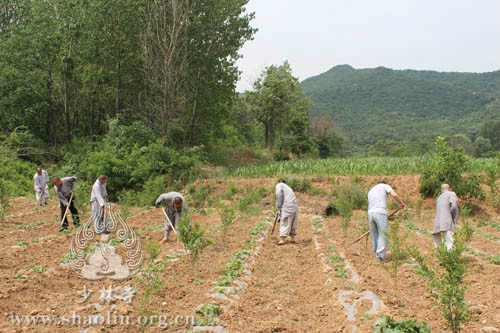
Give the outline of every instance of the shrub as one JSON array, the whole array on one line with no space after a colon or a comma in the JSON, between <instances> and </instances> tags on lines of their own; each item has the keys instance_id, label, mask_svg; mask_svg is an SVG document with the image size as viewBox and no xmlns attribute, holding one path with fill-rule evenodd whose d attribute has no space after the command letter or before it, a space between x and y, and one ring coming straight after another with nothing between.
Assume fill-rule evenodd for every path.
<instances>
[{"instance_id":1,"label":"shrub","mask_svg":"<svg viewBox=\"0 0 500 333\"><path fill-rule=\"evenodd\" d=\"M388 315L383 315L379 321L373 328L373 333L431 333L431 330L426 322L420 323L414 319L408 319L398 322L394 321Z\"/></svg>"},{"instance_id":2,"label":"shrub","mask_svg":"<svg viewBox=\"0 0 500 333\"><path fill-rule=\"evenodd\" d=\"M408 254L405 249L404 244L409 235L408 233L401 235L400 230L401 220L399 219L389 220L389 232L387 233L388 239L388 247L391 251L392 256L391 259L391 274L393 278L395 283L397 283L397 274L399 269L403 263Z\"/></svg>"},{"instance_id":3,"label":"shrub","mask_svg":"<svg viewBox=\"0 0 500 333\"><path fill-rule=\"evenodd\" d=\"M469 219L467 218L469 217L471 212L471 208L468 206L462 206L460 210L460 214L462 222L462 226L461 231L463 238L465 242L469 242L474 232L474 229L471 224Z\"/></svg>"},{"instance_id":4,"label":"shrub","mask_svg":"<svg viewBox=\"0 0 500 333\"><path fill-rule=\"evenodd\" d=\"M290 158L288 152L285 152L280 150L280 151L273 153L273 159L276 161L283 161L290 160Z\"/></svg>"},{"instance_id":5,"label":"shrub","mask_svg":"<svg viewBox=\"0 0 500 333\"><path fill-rule=\"evenodd\" d=\"M149 318L153 313L149 308L151 297L153 293L161 297L163 284L162 279L162 274L164 270L162 266L163 262L161 261L156 261L160 253L160 249L158 243L147 240L144 249L148 255L146 261L142 263L141 275L134 278L140 285L144 287L144 293L141 298L139 307L136 311L140 316ZM141 322L139 329L142 333L146 331L147 321L145 323Z\"/></svg>"},{"instance_id":6,"label":"shrub","mask_svg":"<svg viewBox=\"0 0 500 333\"><path fill-rule=\"evenodd\" d=\"M207 183L209 184L205 184L197 186L193 184L191 184L187 187L188 193L190 200L195 208L201 208L205 206L205 202L206 202L209 196L213 191L213 184Z\"/></svg>"},{"instance_id":7,"label":"shrub","mask_svg":"<svg viewBox=\"0 0 500 333\"><path fill-rule=\"evenodd\" d=\"M335 193L340 200L340 196L341 197L350 202L352 209L361 209L366 210L368 205L367 193L362 187L360 183L357 183L353 181L343 185L341 185L334 189L334 195Z\"/></svg>"},{"instance_id":8,"label":"shrub","mask_svg":"<svg viewBox=\"0 0 500 333\"><path fill-rule=\"evenodd\" d=\"M497 193L498 191L498 184L497 182L500 177L500 153L497 153L497 154L493 160L486 164L484 170L485 168L486 178L485 183L489 186L491 194L492 193Z\"/></svg>"},{"instance_id":9,"label":"shrub","mask_svg":"<svg viewBox=\"0 0 500 333\"><path fill-rule=\"evenodd\" d=\"M340 193L342 194L339 194L339 199L337 203L338 205L339 213L342 218L342 220L341 225L344 231L344 243L347 236L348 229L350 225L350 221L353 214L353 203L348 196L347 197L344 193Z\"/></svg>"},{"instance_id":10,"label":"shrub","mask_svg":"<svg viewBox=\"0 0 500 333\"><path fill-rule=\"evenodd\" d=\"M211 304L202 304L195 309L195 313L200 314L205 317L215 317L219 316L220 312L220 308L219 305Z\"/></svg>"},{"instance_id":11,"label":"shrub","mask_svg":"<svg viewBox=\"0 0 500 333\"><path fill-rule=\"evenodd\" d=\"M435 144L435 149L432 158L423 170L420 182L420 191L423 196L430 195L437 197L440 192L440 187L442 183L448 183L462 200L469 201L473 198L477 198L481 200L486 199L480 185L480 178L474 174L463 178L462 174L467 171L471 159L464 153L463 149L449 147L446 141L443 137L438 137Z\"/></svg>"},{"instance_id":12,"label":"shrub","mask_svg":"<svg viewBox=\"0 0 500 333\"><path fill-rule=\"evenodd\" d=\"M204 237L206 230L202 229L200 225L196 223L192 226L189 226L189 216L183 215L178 227L178 235L179 239L184 245L184 246L189 252L190 263L191 263L193 269L196 262L203 251L206 247L212 244L212 241Z\"/></svg>"},{"instance_id":13,"label":"shrub","mask_svg":"<svg viewBox=\"0 0 500 333\"><path fill-rule=\"evenodd\" d=\"M462 326L470 320L470 312L465 301L466 285L467 285L466 278L469 270L464 253L466 249L466 244L462 241L463 235L457 234L453 247L449 252L443 242L435 251L435 255L443 267L444 270L435 271L427 265L424 258L415 247L410 248L410 253L417 263L418 267L418 273L428 278L428 291L434 299L445 319L447 328L454 333L458 333L462 331Z\"/></svg>"},{"instance_id":14,"label":"shrub","mask_svg":"<svg viewBox=\"0 0 500 333\"><path fill-rule=\"evenodd\" d=\"M295 191L297 192L306 193L312 188L311 184L307 179L303 178L294 177L290 177L287 181L287 185Z\"/></svg>"},{"instance_id":15,"label":"shrub","mask_svg":"<svg viewBox=\"0 0 500 333\"><path fill-rule=\"evenodd\" d=\"M226 200L232 200L233 198L240 190L237 186L235 186L233 182L229 182L227 186L226 187L223 197Z\"/></svg>"},{"instance_id":16,"label":"shrub","mask_svg":"<svg viewBox=\"0 0 500 333\"><path fill-rule=\"evenodd\" d=\"M220 210L221 219L221 223L220 225L222 232L222 237L223 245L224 249L226 249L227 241L227 232L229 228L233 222L236 216L235 211L231 207L223 206Z\"/></svg>"}]
</instances>

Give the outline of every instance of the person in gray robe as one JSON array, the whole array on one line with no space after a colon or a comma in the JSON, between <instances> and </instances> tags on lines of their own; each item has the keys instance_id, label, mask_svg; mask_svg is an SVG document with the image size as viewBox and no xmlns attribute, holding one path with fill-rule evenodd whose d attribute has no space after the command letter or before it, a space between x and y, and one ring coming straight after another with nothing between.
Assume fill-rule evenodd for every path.
<instances>
[{"instance_id":1,"label":"person in gray robe","mask_svg":"<svg viewBox=\"0 0 500 333\"><path fill-rule=\"evenodd\" d=\"M103 234L101 233L110 234L110 228L108 214L106 214L106 205L107 191L106 187L107 177L104 175L100 175L93 185L91 195L91 200L92 216L94 223L94 229L97 234Z\"/></svg>"},{"instance_id":2,"label":"person in gray robe","mask_svg":"<svg viewBox=\"0 0 500 333\"><path fill-rule=\"evenodd\" d=\"M37 168L34 177L34 189L36 194L36 198L39 203L40 207L42 207L42 201L44 201L46 206L48 205L49 195L49 186L48 188L49 177L46 171L47 170L42 170L41 168Z\"/></svg>"},{"instance_id":3,"label":"person in gray robe","mask_svg":"<svg viewBox=\"0 0 500 333\"><path fill-rule=\"evenodd\" d=\"M298 220L298 203L295 195L292 189L286 184L285 180L280 179L276 185L275 189L276 199L276 206L280 222L280 240L278 245L284 245L287 237L291 237L290 243L294 244L296 243L295 239Z\"/></svg>"},{"instance_id":4,"label":"person in gray robe","mask_svg":"<svg viewBox=\"0 0 500 333\"><path fill-rule=\"evenodd\" d=\"M446 247L448 251L452 249L454 240L453 236L455 232L455 225L458 221L459 213L459 202L457 197L448 184L442 184L441 189L442 194L436 199L436 213L433 230L434 245L437 247L444 241Z\"/></svg>"},{"instance_id":5,"label":"person in gray robe","mask_svg":"<svg viewBox=\"0 0 500 333\"><path fill-rule=\"evenodd\" d=\"M178 223L181 222L183 210L187 217L189 215L189 211L186 200L183 195L177 192L168 192L160 195L157 199L155 203L156 207L158 207L164 203L164 208L167 215L175 229L178 230ZM165 229L165 235L161 242L162 243L168 242L169 236L172 230L171 226L166 217L165 217L164 221ZM189 227L189 220L188 225Z\"/></svg>"},{"instance_id":6,"label":"person in gray robe","mask_svg":"<svg viewBox=\"0 0 500 333\"><path fill-rule=\"evenodd\" d=\"M75 196L71 197L74 192L74 186L77 178L73 176L72 177L56 178L58 177L53 178L52 181L56 194L60 201L61 216L64 220L61 227L59 231L62 231L68 228L68 220L67 215L65 216L66 209L69 204L69 209L71 213L73 219L73 223L75 227L79 227L79 218L78 211L75 206Z\"/></svg>"}]
</instances>

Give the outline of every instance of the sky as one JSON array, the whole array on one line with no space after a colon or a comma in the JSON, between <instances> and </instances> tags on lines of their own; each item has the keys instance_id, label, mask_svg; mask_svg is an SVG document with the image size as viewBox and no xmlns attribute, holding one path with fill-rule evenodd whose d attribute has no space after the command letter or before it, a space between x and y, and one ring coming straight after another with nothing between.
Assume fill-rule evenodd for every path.
<instances>
[{"instance_id":1,"label":"sky","mask_svg":"<svg viewBox=\"0 0 500 333\"><path fill-rule=\"evenodd\" d=\"M268 65L281 64L286 60L292 65L293 74L301 80L320 74L337 65L348 64L356 68L371 68L381 66L396 69L407 69L470 72L486 72L500 69L500 0L249 0L246 11L255 12L256 17L250 25L259 29L252 41L248 41L240 52L244 57L236 62L242 74L237 86L239 93L252 88L252 83Z\"/></svg>"}]
</instances>

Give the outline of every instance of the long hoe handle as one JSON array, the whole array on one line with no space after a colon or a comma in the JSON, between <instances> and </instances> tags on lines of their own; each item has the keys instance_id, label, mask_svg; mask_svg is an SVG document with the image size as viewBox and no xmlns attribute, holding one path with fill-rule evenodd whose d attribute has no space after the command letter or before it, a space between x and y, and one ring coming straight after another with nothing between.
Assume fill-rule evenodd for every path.
<instances>
[{"instance_id":1,"label":"long hoe handle","mask_svg":"<svg viewBox=\"0 0 500 333\"><path fill-rule=\"evenodd\" d=\"M365 233L349 245L351 246L358 242L365 237L371 232L369 231L368 231ZM403 208L399 208L395 210L387 217L389 218L393 216Z\"/></svg>"},{"instance_id":2,"label":"long hoe handle","mask_svg":"<svg viewBox=\"0 0 500 333\"><path fill-rule=\"evenodd\" d=\"M70 198L66 207L65 213L61 221L61 228L63 224L68 212L69 208L70 207L73 196L73 192L72 191Z\"/></svg>"},{"instance_id":3,"label":"long hoe handle","mask_svg":"<svg viewBox=\"0 0 500 333\"><path fill-rule=\"evenodd\" d=\"M276 215L273 226L271 236L274 232L275 228L278 218L278 213L276 213Z\"/></svg>"}]
</instances>

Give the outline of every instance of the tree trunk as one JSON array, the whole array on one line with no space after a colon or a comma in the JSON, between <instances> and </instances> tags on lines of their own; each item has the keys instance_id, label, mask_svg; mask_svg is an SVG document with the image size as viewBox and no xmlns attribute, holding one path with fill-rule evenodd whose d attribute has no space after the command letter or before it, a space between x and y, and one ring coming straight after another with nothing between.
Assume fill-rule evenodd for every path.
<instances>
[{"instance_id":1,"label":"tree trunk","mask_svg":"<svg viewBox=\"0 0 500 333\"><path fill-rule=\"evenodd\" d=\"M71 123L70 119L69 102L69 81L67 76L65 76L64 83L64 108L65 112L66 132L66 138L68 143L72 142L71 141Z\"/></svg>"},{"instance_id":2,"label":"tree trunk","mask_svg":"<svg viewBox=\"0 0 500 333\"><path fill-rule=\"evenodd\" d=\"M47 126L47 130L48 138L52 140L52 145L55 147L57 143L56 138L56 127L52 97L52 68L49 68L48 79L47 83L48 105L49 108L48 113L47 122L48 120Z\"/></svg>"},{"instance_id":3,"label":"tree trunk","mask_svg":"<svg viewBox=\"0 0 500 333\"><path fill-rule=\"evenodd\" d=\"M189 139L188 144L192 144L194 133L195 122L196 118L197 106L197 99L199 90L200 76L201 75L200 71L198 71L197 78L196 88L195 90L193 107L192 112L190 127L189 134Z\"/></svg>"},{"instance_id":4,"label":"tree trunk","mask_svg":"<svg viewBox=\"0 0 500 333\"><path fill-rule=\"evenodd\" d=\"M274 130L274 120L270 118L268 128L269 132L268 136L269 140L269 149L271 152L273 148Z\"/></svg>"},{"instance_id":5,"label":"tree trunk","mask_svg":"<svg viewBox=\"0 0 500 333\"><path fill-rule=\"evenodd\" d=\"M92 95L90 102L90 136L92 141L94 141L95 140L94 135L94 100Z\"/></svg>"},{"instance_id":6,"label":"tree trunk","mask_svg":"<svg viewBox=\"0 0 500 333\"><path fill-rule=\"evenodd\" d=\"M266 149L269 145L269 138L268 123L266 122L264 122L265 130L265 147Z\"/></svg>"},{"instance_id":7,"label":"tree trunk","mask_svg":"<svg viewBox=\"0 0 500 333\"><path fill-rule=\"evenodd\" d=\"M117 60L116 68L117 72L117 76L115 90L116 88L115 108L113 118L120 113L120 106L121 102L120 98L121 98L120 94L121 84L121 63L119 58L120 56L118 53Z\"/></svg>"}]
</instances>

